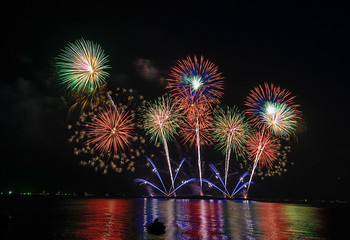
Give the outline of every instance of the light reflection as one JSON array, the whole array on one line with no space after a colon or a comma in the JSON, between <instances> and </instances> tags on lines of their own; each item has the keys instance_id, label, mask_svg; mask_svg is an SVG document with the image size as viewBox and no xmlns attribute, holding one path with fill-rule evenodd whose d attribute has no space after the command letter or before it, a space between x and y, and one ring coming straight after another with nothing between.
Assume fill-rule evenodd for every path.
<instances>
[{"instance_id":1,"label":"light reflection","mask_svg":"<svg viewBox=\"0 0 350 240\"><path fill-rule=\"evenodd\" d=\"M327 234L325 228L326 221L322 217L322 211L318 208L302 205L297 205L282 203L269 203L249 201L219 200L175 199L164 199L147 198L143 199L87 199L81 211L81 218L74 236L78 239L245 239L249 238L256 239L303 239L307 238L316 239L321 238ZM147 225L153 222L156 217L167 226L165 234L156 237L151 235L147 232Z\"/></svg>"},{"instance_id":2,"label":"light reflection","mask_svg":"<svg viewBox=\"0 0 350 240\"><path fill-rule=\"evenodd\" d=\"M226 205L226 212L227 226L228 230L227 231L229 236L234 239L244 239L248 237L248 236L254 238L260 239L262 237L256 223L259 216L255 212L256 210L254 206L256 203L244 200L244 201L238 200L240 201L228 201Z\"/></svg>"},{"instance_id":3,"label":"light reflection","mask_svg":"<svg viewBox=\"0 0 350 240\"><path fill-rule=\"evenodd\" d=\"M208 238L208 234L207 229L208 231L208 226L207 217L208 219L207 212L207 205L205 201L206 200L200 200L199 205L200 215L199 213L200 219L200 228L199 228L201 233L202 233L203 238L206 239ZM209 231L211 230L210 228ZM211 203L210 201L209 203Z\"/></svg>"},{"instance_id":4,"label":"light reflection","mask_svg":"<svg viewBox=\"0 0 350 240\"><path fill-rule=\"evenodd\" d=\"M132 235L131 230L132 223L131 221L133 202L127 199L89 199L86 203L83 213L80 225L77 231L75 231L75 235L77 239L127 239Z\"/></svg>"},{"instance_id":5,"label":"light reflection","mask_svg":"<svg viewBox=\"0 0 350 240\"><path fill-rule=\"evenodd\" d=\"M264 218L264 221L259 221L260 225L263 232L264 238L271 239L287 239L286 226L286 221L282 207L283 204L279 203L258 203L258 211L260 216Z\"/></svg>"},{"instance_id":6,"label":"light reflection","mask_svg":"<svg viewBox=\"0 0 350 240\"><path fill-rule=\"evenodd\" d=\"M290 238L296 239L311 238L318 239L316 238L321 238L327 234L325 228L326 222L322 211L323 209L315 207L309 206L297 205L289 204L282 206L288 226L286 230Z\"/></svg>"},{"instance_id":7,"label":"light reflection","mask_svg":"<svg viewBox=\"0 0 350 240\"><path fill-rule=\"evenodd\" d=\"M170 199L166 201L165 200L164 207L166 209L162 210L164 209L161 210L165 212L165 222L164 222L166 226L174 226L175 224L175 212L177 212L175 209L175 203L174 199ZM168 228L167 235L172 236L176 235L175 234L175 227L173 228Z\"/></svg>"}]
</instances>

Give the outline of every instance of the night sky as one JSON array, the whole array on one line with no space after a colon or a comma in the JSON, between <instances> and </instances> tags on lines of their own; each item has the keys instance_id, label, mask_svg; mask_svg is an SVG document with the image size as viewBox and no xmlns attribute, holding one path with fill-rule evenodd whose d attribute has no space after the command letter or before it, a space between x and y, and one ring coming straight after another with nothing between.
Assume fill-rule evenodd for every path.
<instances>
[{"instance_id":1,"label":"night sky","mask_svg":"<svg viewBox=\"0 0 350 240\"><path fill-rule=\"evenodd\" d=\"M67 129L69 106L64 98L65 94L55 79L55 57L66 44L82 37L100 43L109 57L111 66L109 82L111 88L118 86L136 89L149 100L165 93L163 80L176 60L194 54L205 56L218 65L225 78L225 90L222 102L228 105L237 105L243 108L244 100L251 88L265 81L274 83L293 92L303 112L304 131L298 134L298 140L294 141L288 159L295 163L283 177L274 177L264 181L259 181L252 187L250 195L256 197L310 199L345 199L349 188L349 163L348 150L350 145L348 121L349 103L348 91L349 87L349 4L334 4L330 2L326 5L315 3L308 5L278 5L268 4L254 5L250 3L226 5L213 1L207 3L189 4L172 0L172 4L164 5L143 3L125 7L114 5L68 5L52 5L48 6L25 4L3 9L2 23L3 57L0 91L0 124L1 130L0 191L46 192L89 192L123 194L136 194L139 190L132 181L136 174L112 174L102 175L88 168L80 166L72 151L73 147L67 140L70 134ZM147 67L148 73L140 71L140 67Z\"/></svg>"}]
</instances>

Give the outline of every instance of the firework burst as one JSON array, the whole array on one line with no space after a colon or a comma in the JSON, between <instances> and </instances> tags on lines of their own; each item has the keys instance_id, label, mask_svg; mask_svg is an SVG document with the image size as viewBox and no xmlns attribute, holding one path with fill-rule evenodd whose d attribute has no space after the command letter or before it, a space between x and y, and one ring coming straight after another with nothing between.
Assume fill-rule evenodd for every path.
<instances>
[{"instance_id":1,"label":"firework burst","mask_svg":"<svg viewBox=\"0 0 350 240\"><path fill-rule=\"evenodd\" d=\"M141 112L142 123L147 135L150 136L151 141L163 143L169 170L172 186L174 190L174 182L172 169L170 159L167 141L172 140L176 134L177 136L177 130L180 126L179 123L182 116L181 115L178 108L176 108L169 96L163 96L153 103L151 102L145 105L145 106Z\"/></svg>"},{"instance_id":2,"label":"firework burst","mask_svg":"<svg viewBox=\"0 0 350 240\"><path fill-rule=\"evenodd\" d=\"M58 77L61 83L67 87L65 88L71 92L91 93L103 83L104 83L109 74L105 71L111 67L107 65L108 61L107 56L99 44L93 42L88 40L81 39L69 44L60 52L62 53L58 55L57 59Z\"/></svg>"},{"instance_id":3,"label":"firework burst","mask_svg":"<svg viewBox=\"0 0 350 240\"><path fill-rule=\"evenodd\" d=\"M201 164L200 153L200 145L210 141L205 132L210 127L208 125L210 117L206 110L202 109L212 108L212 104L218 103L223 93L223 78L221 73L216 65L202 56L200 58L189 56L185 59L178 60L177 64L171 70L169 75L167 88L175 99L179 106L183 107L186 114L186 123L183 130L184 142L189 142L192 146L196 140L197 149L200 185L202 190Z\"/></svg>"},{"instance_id":4,"label":"firework burst","mask_svg":"<svg viewBox=\"0 0 350 240\"><path fill-rule=\"evenodd\" d=\"M205 105L197 106L192 107L191 109L186 109L187 114L181 129L180 134L183 140L183 143L188 144L192 147L193 146L207 145L213 143L211 142L212 120L211 112Z\"/></svg>"},{"instance_id":5,"label":"firework burst","mask_svg":"<svg viewBox=\"0 0 350 240\"><path fill-rule=\"evenodd\" d=\"M91 108L87 108L80 114L79 119L74 123L67 126L73 133L68 141L74 145L74 155L81 156L80 164L84 166L88 166L93 168L97 171L102 170L105 175L110 169L120 174L123 170L135 172L135 160L145 154L143 147L146 141L139 132L137 122L134 123L135 113L140 111L140 107L145 103L142 96L137 94L131 89L117 88L115 92L110 91L105 94L96 105L94 104ZM121 126L122 133L117 131L117 125ZM113 134L113 127L115 130Z\"/></svg>"},{"instance_id":6,"label":"firework burst","mask_svg":"<svg viewBox=\"0 0 350 240\"><path fill-rule=\"evenodd\" d=\"M224 154L226 154L227 148L231 148L236 154L241 156L245 154L245 150L244 145L247 140L249 132L250 127L246 120L244 113L236 107L230 108L229 107L225 110L221 108L214 111L214 120L213 124L214 128L213 134L213 138L216 143L216 148Z\"/></svg>"},{"instance_id":7,"label":"firework burst","mask_svg":"<svg viewBox=\"0 0 350 240\"><path fill-rule=\"evenodd\" d=\"M204 104L201 101L197 101L188 108L185 109L186 117L182 128L180 133L183 138L183 143L189 143L190 146L196 145L197 149L198 164L200 185L202 191L202 173L200 145L211 144L210 136L211 138L211 123L212 121L211 112L208 105Z\"/></svg>"},{"instance_id":8,"label":"firework burst","mask_svg":"<svg viewBox=\"0 0 350 240\"><path fill-rule=\"evenodd\" d=\"M209 103L218 103L221 96L222 96L223 84L223 78L216 65L202 56L199 58L189 56L185 59L178 60L177 65L172 68L168 79L168 84L167 88L177 101L183 102L187 104L191 104L199 100Z\"/></svg>"},{"instance_id":9,"label":"firework burst","mask_svg":"<svg viewBox=\"0 0 350 240\"><path fill-rule=\"evenodd\" d=\"M294 102L295 97L288 91L272 84L265 83L264 86L261 85L251 90L245 103L247 107L247 113L253 126L257 127L259 132L259 140L257 140L258 146L255 154L254 163L250 180L252 179L256 167L260 159L266 157L267 160L269 156L264 154L264 137L270 138L269 133L270 133L278 137L288 137L295 132L301 113L298 109L299 105ZM262 160L264 162L271 166L271 162Z\"/></svg>"},{"instance_id":10,"label":"firework burst","mask_svg":"<svg viewBox=\"0 0 350 240\"><path fill-rule=\"evenodd\" d=\"M123 109L107 107L105 110L99 112L96 117L92 119L92 122L87 124L87 132L90 140L90 144L94 145L96 149L104 153L112 152L117 153L125 150L125 148L130 147L134 129L135 125L131 114Z\"/></svg>"},{"instance_id":11,"label":"firework burst","mask_svg":"<svg viewBox=\"0 0 350 240\"><path fill-rule=\"evenodd\" d=\"M226 187L229 168L229 165L231 150L236 153L236 159L239 156L244 156L246 151L244 146L247 140L249 132L250 127L248 123L246 122L244 113L240 111L237 107L233 107L231 110L228 106L226 110L221 108L215 111L214 112L214 118L213 127L214 129L213 134L213 138L216 143L217 149L222 151L225 156L225 185Z\"/></svg>"},{"instance_id":12,"label":"firework burst","mask_svg":"<svg viewBox=\"0 0 350 240\"><path fill-rule=\"evenodd\" d=\"M151 141L164 143L164 139L168 141L172 140L177 134L177 130L180 126L179 124L182 117L180 113L179 108L176 108L172 101L170 97L166 95L153 102L148 102L144 107L140 115L142 120L142 125L146 133L150 138Z\"/></svg>"},{"instance_id":13,"label":"firework burst","mask_svg":"<svg viewBox=\"0 0 350 240\"><path fill-rule=\"evenodd\" d=\"M270 133L267 133L263 134L262 132L259 131L252 133L248 139L247 144L247 150L249 154L249 158L251 159L255 158L260 160L255 162L259 163L259 167L272 167L272 166L274 162L277 158L279 154L278 151L279 148L277 140L279 140Z\"/></svg>"},{"instance_id":14,"label":"firework burst","mask_svg":"<svg viewBox=\"0 0 350 240\"><path fill-rule=\"evenodd\" d=\"M297 127L297 123L300 118L300 112L298 109L299 105L294 102L295 97L288 91L272 84L265 83L264 86L259 85L259 86L251 90L245 104L248 108L246 112L249 116L249 119L254 127L260 128L264 127L268 128L270 132L277 136L282 137L286 137L293 133Z\"/></svg>"},{"instance_id":15,"label":"firework burst","mask_svg":"<svg viewBox=\"0 0 350 240\"><path fill-rule=\"evenodd\" d=\"M273 149L277 151L277 154L274 154L274 160L267 162L271 162L271 164L266 164L266 166L259 164L256 167L255 171L255 175L263 180L266 178L274 176L281 176L288 171L287 167L295 165L294 163L288 161L287 156L291 151L291 147L288 143L288 140L281 138L277 138L273 145L275 145ZM246 158L239 162L238 167L243 170L252 171L253 165L250 163L254 162L256 155L252 154L252 151L256 151L254 148L253 144L251 144L251 148L250 154L248 154Z\"/></svg>"}]
</instances>

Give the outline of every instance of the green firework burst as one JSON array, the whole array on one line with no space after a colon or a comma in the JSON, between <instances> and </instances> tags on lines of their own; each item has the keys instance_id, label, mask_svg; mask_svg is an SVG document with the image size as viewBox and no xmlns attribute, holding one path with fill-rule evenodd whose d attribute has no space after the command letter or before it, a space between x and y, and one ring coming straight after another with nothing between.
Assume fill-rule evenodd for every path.
<instances>
[{"instance_id":1,"label":"green firework burst","mask_svg":"<svg viewBox=\"0 0 350 240\"><path fill-rule=\"evenodd\" d=\"M177 130L180 126L180 122L182 116L177 107L173 103L171 98L167 95L166 95L159 98L153 102L148 102L144 107L140 114L142 125L146 133L150 138L150 140L155 142L155 143L159 142L163 143L163 139L162 134L167 141L173 139L177 134Z\"/></svg>"},{"instance_id":2,"label":"green firework burst","mask_svg":"<svg viewBox=\"0 0 350 240\"><path fill-rule=\"evenodd\" d=\"M61 50L61 52L56 59L57 60L56 64L58 71L58 78L60 82L69 92L86 93L91 93L104 83L109 74L106 70L110 68L108 64L108 56L104 52L100 45L88 40L81 39L71 43L67 44L65 48Z\"/></svg>"},{"instance_id":3,"label":"green firework burst","mask_svg":"<svg viewBox=\"0 0 350 240\"><path fill-rule=\"evenodd\" d=\"M232 149L232 150L236 155L245 156L245 148L244 146L247 140L249 134L250 128L249 124L246 120L244 113L235 106L231 108L227 107L226 110L220 108L214 112L214 121L213 125L214 127L213 134L213 138L215 143L218 150L221 151L224 155L227 154L228 149Z\"/></svg>"}]
</instances>

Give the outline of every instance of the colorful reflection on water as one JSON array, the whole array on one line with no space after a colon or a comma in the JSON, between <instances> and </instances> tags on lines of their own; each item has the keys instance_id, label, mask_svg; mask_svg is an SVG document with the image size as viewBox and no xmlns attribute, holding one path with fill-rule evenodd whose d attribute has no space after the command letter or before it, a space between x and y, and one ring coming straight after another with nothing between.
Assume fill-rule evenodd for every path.
<instances>
[{"instance_id":1,"label":"colorful reflection on water","mask_svg":"<svg viewBox=\"0 0 350 240\"><path fill-rule=\"evenodd\" d=\"M15 210L12 214L15 220L11 234L20 238L45 237L49 239L248 239L325 239L330 237L329 230L329 217L326 213L330 209L304 205L281 203L272 203L248 201L220 200L159 199L141 199L71 199L23 200L13 203ZM154 236L147 233L146 225L152 222L156 217L166 225L166 233L160 236Z\"/></svg>"},{"instance_id":2,"label":"colorful reflection on water","mask_svg":"<svg viewBox=\"0 0 350 240\"><path fill-rule=\"evenodd\" d=\"M280 203L271 203L242 201L220 200L191 200L169 199L138 199L136 204L137 208L136 213L142 213L136 215L136 223L138 223L138 229L143 229L143 231L139 231L137 235L142 239L147 239L150 237L143 226L153 221L153 219L158 218L167 226L167 230L161 239L245 239L250 237L260 239L303 239L307 238L318 239L323 239L326 233L325 228L326 223L322 216L322 209L309 206Z\"/></svg>"},{"instance_id":3,"label":"colorful reflection on water","mask_svg":"<svg viewBox=\"0 0 350 240\"><path fill-rule=\"evenodd\" d=\"M322 209L309 206L280 203L272 203L224 200L200 200L178 199L148 199L96 199L84 200L80 221L75 232L75 237L83 239L243 239L251 237L258 239L303 239L307 238L322 239L325 235L325 222L322 216ZM156 217L166 225L166 233L161 236L153 236L147 233L146 226L152 222Z\"/></svg>"}]
</instances>

